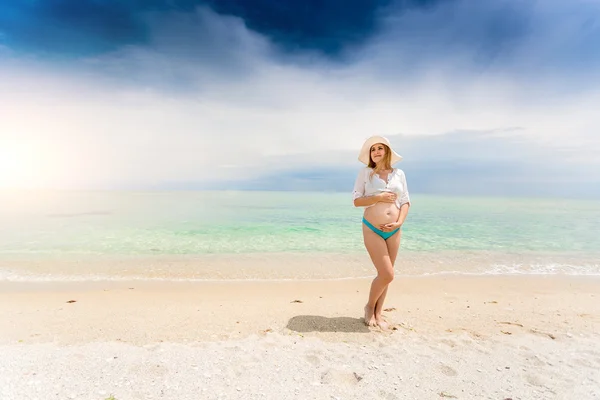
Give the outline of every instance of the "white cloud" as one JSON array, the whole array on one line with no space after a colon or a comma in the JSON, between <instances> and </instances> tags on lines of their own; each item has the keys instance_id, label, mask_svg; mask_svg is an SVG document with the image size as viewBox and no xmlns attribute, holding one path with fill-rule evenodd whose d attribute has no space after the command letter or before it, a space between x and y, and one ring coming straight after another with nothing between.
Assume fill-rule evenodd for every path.
<instances>
[{"instance_id":1,"label":"white cloud","mask_svg":"<svg viewBox=\"0 0 600 400\"><path fill-rule=\"evenodd\" d=\"M4 67L0 67L0 144L25 146L37 155L35 163L24 167L32 177L25 186L90 187L137 186L214 179L241 179L272 171L308 166L356 165L356 158L342 159L339 155L357 152L364 139L373 134L433 135L456 130L484 131L519 126L519 136L555 150L560 162L583 162L598 165L595 156L600 147L594 131L599 124L600 83L591 80L585 91L565 91L561 74L539 77L528 84L514 68L461 72L455 67L466 63L464 58L455 63L443 56L440 62L424 63L418 70L390 71L389 46L397 32L390 31L354 53L354 64L340 65L318 57L295 64L293 56L281 56L265 37L247 30L239 19L219 16L203 8L193 15L174 14L163 20L155 20L152 44L147 47L127 47L113 53L82 61L66 69L42 62L4 57ZM409 51L401 46L395 55L401 58Z\"/></svg>"}]
</instances>

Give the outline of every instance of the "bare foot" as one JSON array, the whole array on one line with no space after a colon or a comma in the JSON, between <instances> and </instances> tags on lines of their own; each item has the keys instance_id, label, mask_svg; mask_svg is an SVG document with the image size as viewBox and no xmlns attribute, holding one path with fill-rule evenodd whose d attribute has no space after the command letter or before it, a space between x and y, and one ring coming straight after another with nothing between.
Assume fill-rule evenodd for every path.
<instances>
[{"instance_id":1,"label":"bare foot","mask_svg":"<svg viewBox=\"0 0 600 400\"><path fill-rule=\"evenodd\" d=\"M374 314L374 307L369 307L367 304L364 308L365 313L364 320L366 325L369 326L373 327L377 325L377 323Z\"/></svg>"},{"instance_id":2,"label":"bare foot","mask_svg":"<svg viewBox=\"0 0 600 400\"><path fill-rule=\"evenodd\" d=\"M377 316L379 317L376 317L376 323L382 330L387 331L389 327L389 325L381 316Z\"/></svg>"}]
</instances>

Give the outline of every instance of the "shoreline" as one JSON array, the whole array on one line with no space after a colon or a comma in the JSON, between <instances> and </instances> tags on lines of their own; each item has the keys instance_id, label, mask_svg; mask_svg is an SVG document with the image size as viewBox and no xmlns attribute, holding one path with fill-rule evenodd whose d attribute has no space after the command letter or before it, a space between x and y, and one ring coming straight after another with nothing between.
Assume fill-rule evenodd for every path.
<instances>
[{"instance_id":1,"label":"shoreline","mask_svg":"<svg viewBox=\"0 0 600 400\"><path fill-rule=\"evenodd\" d=\"M54 282L67 281L84 283L90 281L183 281L206 282L241 281L303 281L361 279L373 276L375 271L367 252L362 251L354 253L274 253L150 255L83 255L79 254L51 255L42 254L34 255L0 255L0 282ZM395 266L396 276L404 277L460 275L491 276L523 275L530 276L543 275L600 276L600 263L597 254L546 253L532 252L527 253L487 251L412 252L401 249Z\"/></svg>"},{"instance_id":2,"label":"shoreline","mask_svg":"<svg viewBox=\"0 0 600 400\"><path fill-rule=\"evenodd\" d=\"M166 289L171 285L176 286L180 285L239 284L276 284L297 283L301 284L352 281L361 281L373 279L376 275L374 270L370 275L361 276L306 278L233 278L163 278L157 277L153 278L145 277L95 277L95 279L71 277L31 280L0 280L0 294L5 290L23 289L46 286L51 289L55 287L65 288L76 285L82 285L90 289L95 287L128 286L135 284L141 287L147 286L152 287L159 286ZM533 272L529 273L522 273L462 272L458 271L446 272L425 273L416 275L399 273L396 269L395 274L395 281L401 280L472 279L555 279L559 280L563 279L583 282L594 281L600 282L600 274L578 274Z\"/></svg>"}]
</instances>

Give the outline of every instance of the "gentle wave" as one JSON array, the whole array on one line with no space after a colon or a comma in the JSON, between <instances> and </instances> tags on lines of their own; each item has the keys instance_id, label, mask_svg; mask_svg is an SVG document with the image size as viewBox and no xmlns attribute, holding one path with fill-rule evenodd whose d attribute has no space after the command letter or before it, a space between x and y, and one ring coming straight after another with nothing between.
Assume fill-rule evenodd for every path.
<instances>
[{"instance_id":1,"label":"gentle wave","mask_svg":"<svg viewBox=\"0 0 600 400\"><path fill-rule=\"evenodd\" d=\"M270 278L248 277L239 278L233 277L208 278L190 277L157 277L137 275L126 276L58 274L23 274L16 271L6 270L0 270L0 282L17 282L21 283L50 282L125 282L129 281L152 282L272 282L299 281L305 282L316 281L335 281L361 279L371 279L376 274L350 276L330 277L284 277ZM600 276L600 265L574 265L551 264L547 265L496 265L486 270L465 271L451 270L425 271L410 273L396 271L396 277L456 276L513 276L517 275L528 276L540 275L545 276L561 275L570 276Z\"/></svg>"}]
</instances>

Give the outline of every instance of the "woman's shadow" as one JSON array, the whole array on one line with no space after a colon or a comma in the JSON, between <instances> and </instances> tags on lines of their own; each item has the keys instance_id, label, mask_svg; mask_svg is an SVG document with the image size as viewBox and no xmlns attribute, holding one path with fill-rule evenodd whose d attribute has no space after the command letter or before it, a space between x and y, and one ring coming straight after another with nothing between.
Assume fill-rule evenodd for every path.
<instances>
[{"instance_id":1,"label":"woman's shadow","mask_svg":"<svg viewBox=\"0 0 600 400\"><path fill-rule=\"evenodd\" d=\"M363 318L339 317L331 318L309 315L301 315L290 318L286 327L290 330L303 333L312 332L338 332L361 333L369 333L371 332L365 324Z\"/></svg>"}]
</instances>

